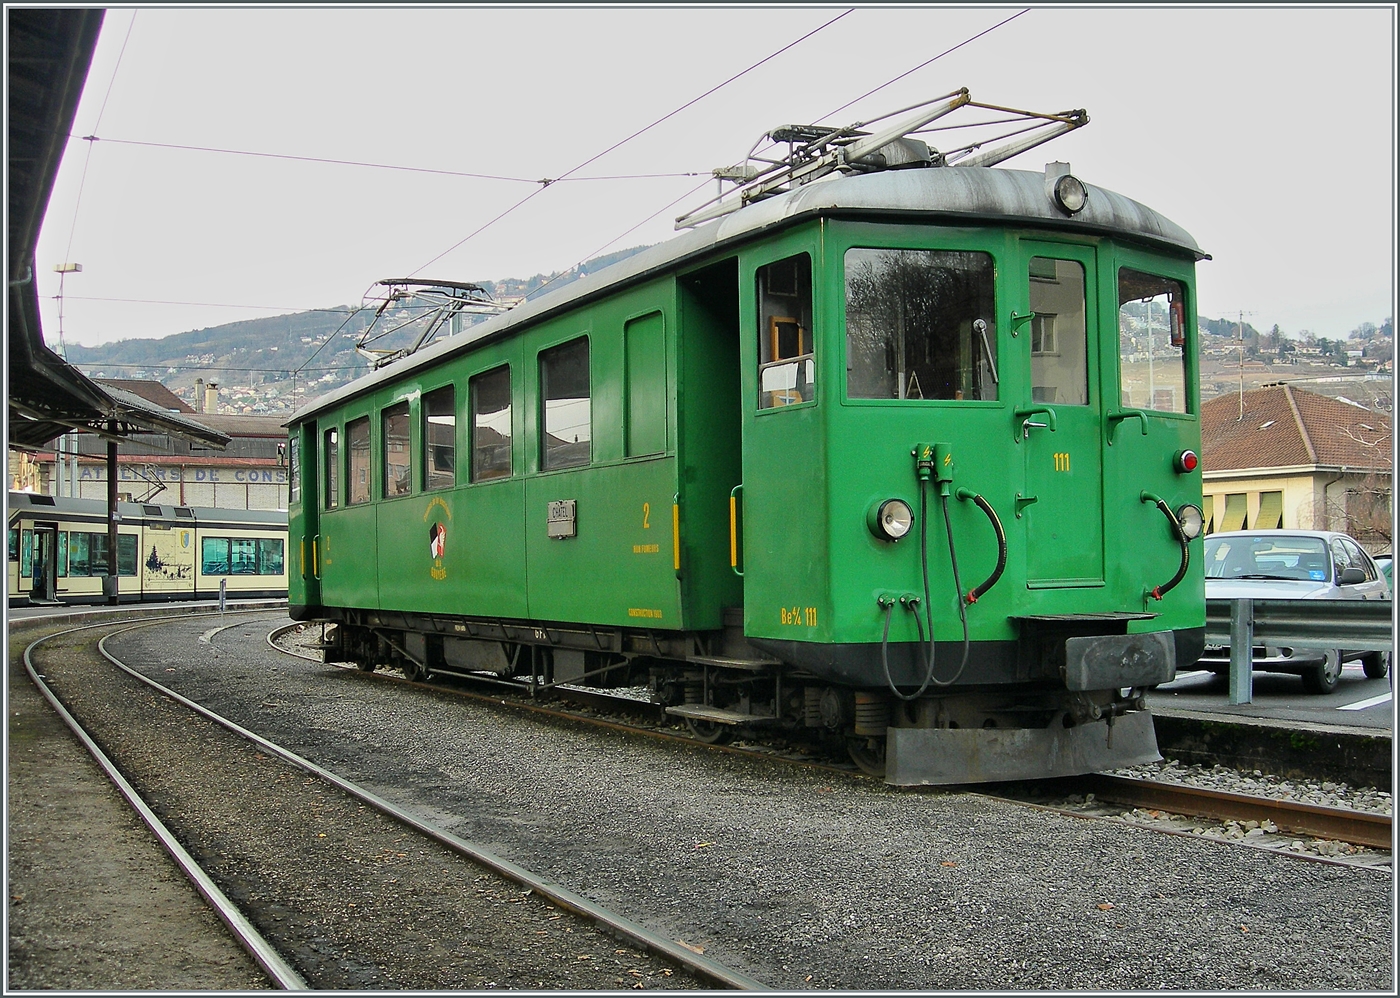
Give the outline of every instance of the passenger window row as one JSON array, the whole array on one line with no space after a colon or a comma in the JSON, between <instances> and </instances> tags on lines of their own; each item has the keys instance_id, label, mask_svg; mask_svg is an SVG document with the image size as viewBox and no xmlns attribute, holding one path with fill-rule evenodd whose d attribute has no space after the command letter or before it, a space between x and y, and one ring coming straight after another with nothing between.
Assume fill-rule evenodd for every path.
<instances>
[{"instance_id":1,"label":"passenger window row","mask_svg":"<svg viewBox=\"0 0 1400 998\"><path fill-rule=\"evenodd\" d=\"M424 394L421 401L421 454L414 454L411 432L412 413L409 400L397 402L379 411L381 499L413 494L415 479L423 492L452 488L459 483L457 456L457 388L451 383ZM589 339L585 336L538 353L541 415L540 469L547 470L586 466L592 462L592 410ZM469 452L465 480L474 483L509 478L515 473L513 455L512 365L503 364L468 378L466 397ZM322 428L323 509L368 503L372 499L370 415L346 421L343 428L336 426ZM651 388L646 397L660 400L660 433L628 433L628 455L663 452L665 445L665 371L660 312L651 314L648 345L662 349L660 365L650 355L648 374L661 376L661 388ZM644 438L648 449L642 450L632 442ZM647 413L653 423L657 414Z\"/></svg>"}]
</instances>

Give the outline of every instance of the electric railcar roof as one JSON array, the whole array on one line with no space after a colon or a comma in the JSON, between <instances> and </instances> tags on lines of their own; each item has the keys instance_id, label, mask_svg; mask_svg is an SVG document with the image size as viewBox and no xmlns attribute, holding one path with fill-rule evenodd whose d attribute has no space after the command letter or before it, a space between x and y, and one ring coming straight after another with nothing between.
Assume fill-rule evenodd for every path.
<instances>
[{"instance_id":1,"label":"electric railcar roof","mask_svg":"<svg viewBox=\"0 0 1400 998\"><path fill-rule=\"evenodd\" d=\"M224 508L179 506L173 504L141 503L119 501L117 507L123 523L132 524L149 519L186 520L206 524L242 523L263 526L285 526L287 515L285 510L251 510ZM8 510L12 521L21 511L28 510L38 519L57 519L66 516L81 516L105 519L108 513L107 501L9 491L8 496Z\"/></svg>"},{"instance_id":2,"label":"electric railcar roof","mask_svg":"<svg viewBox=\"0 0 1400 998\"><path fill-rule=\"evenodd\" d=\"M943 167L889 171L822 180L756 203L658 245L436 343L312 401L295 412L285 425L293 426L322 411L520 327L607 292L646 280L708 255L721 248L818 216L889 218L905 221L1018 223L1072 232L1123 237L1200 260L1209 258L1186 231L1157 212L1120 194L1086 184L1089 195L1085 209L1069 218L1051 202L1043 173L976 167Z\"/></svg>"}]
</instances>

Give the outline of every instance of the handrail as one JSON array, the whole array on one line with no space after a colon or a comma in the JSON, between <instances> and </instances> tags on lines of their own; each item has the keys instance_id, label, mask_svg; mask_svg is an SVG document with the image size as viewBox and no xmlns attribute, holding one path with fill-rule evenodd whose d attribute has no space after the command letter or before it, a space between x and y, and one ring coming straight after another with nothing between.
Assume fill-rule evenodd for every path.
<instances>
[{"instance_id":1,"label":"handrail","mask_svg":"<svg viewBox=\"0 0 1400 998\"><path fill-rule=\"evenodd\" d=\"M731 489L729 500L730 524L730 562L731 568L738 577L742 578L745 574L738 566L737 501L737 495L742 493L743 487L742 483Z\"/></svg>"}]
</instances>

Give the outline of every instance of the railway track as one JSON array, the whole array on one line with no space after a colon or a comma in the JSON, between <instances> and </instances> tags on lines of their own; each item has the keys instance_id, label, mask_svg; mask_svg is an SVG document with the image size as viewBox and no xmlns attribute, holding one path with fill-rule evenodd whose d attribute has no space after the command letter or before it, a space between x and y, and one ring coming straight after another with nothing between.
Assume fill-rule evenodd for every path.
<instances>
[{"instance_id":1,"label":"railway track","mask_svg":"<svg viewBox=\"0 0 1400 998\"><path fill-rule=\"evenodd\" d=\"M102 622L61 629L33 641L24 649L23 662L31 680L86 748L225 925L279 989L305 990L311 987L344 987L344 981L318 980L314 973L303 975L283 953L307 949L306 941L260 928L218 884L218 875L206 869L194 854L198 847L187 848L157 812L181 809L169 800L149 802L121 769L53 689L44 672L55 671L56 658L44 659L45 645L56 644L80 632L105 632L95 643L97 654L125 674L259 750L254 757L261 762L273 756L412 831L436 846L526 890L522 894L544 904L549 912L559 908L601 931L605 937L626 943L687 973L705 987L750 990L767 989L757 981L700 953L698 949L653 931L577 893L443 829L413 813L194 702L131 668L105 647L108 638L177 618L162 616L131 623ZM230 624L207 631L200 639L207 642L216 632L238 625ZM577 978L553 986L577 986ZM644 978L649 975L632 969L633 976ZM387 926L386 935L393 937L393 926ZM662 986L685 986L679 981ZM606 986L594 981L583 986Z\"/></svg>"},{"instance_id":2,"label":"railway track","mask_svg":"<svg viewBox=\"0 0 1400 998\"><path fill-rule=\"evenodd\" d=\"M1183 833L1170 821L1198 819L1242 830L1238 840L1225 836L1222 841L1263 848L1308 860L1351 865L1351 857L1286 849L1299 836L1390 852L1393 840L1392 817L1385 814L1202 788L1180 783L1102 774L1089 775L983 790L986 795L1045 807L1080 816L1127 818L1155 830ZM535 700L523 684L482 678L482 683L491 689L509 688L509 692L482 693L462 688L458 683L471 683L479 677L448 674L453 686L433 685L457 694L546 716L567 719L701 746L717 751L779 759L789 763L869 779L852 766L795 754L791 748L751 743L739 746L709 744L680 733L658 704L567 686L553 689L558 701L582 706L584 711ZM278 645L279 636L300 626L292 625L269 632L268 643L280 652L322 664L319 658ZM619 715L634 715L641 723L616 720ZM374 675L393 682L410 682L382 673ZM1135 813L1124 816L1121 807L1133 808Z\"/></svg>"},{"instance_id":3,"label":"railway track","mask_svg":"<svg viewBox=\"0 0 1400 998\"><path fill-rule=\"evenodd\" d=\"M196 619L111 637L107 649L174 691L524 867L784 990L877 987L881 990L1102 987L1109 954L1115 986L1362 988L1384 983L1389 942L1390 873L1273 860L1261 879L1258 854L1213 848L1104 821L1065 821L1058 813L966 792L907 793L860 778L849 768L763 757L741 745L697 754L695 740L672 732L638 740L634 718L608 717L625 735L578 722L520 723L504 690L467 699L453 689L386 682L391 676L308 668L267 648L265 617L238 626ZM615 957L620 941L600 933L589 960L582 928L551 900L499 877L131 678L73 640L36 663L113 758L132 763L129 778L223 888L314 987L340 989L438 987L594 988L711 986L685 971L638 980L621 975L663 964L649 955ZM462 974L461 960L470 946L492 947L530 970ZM1335 929L1338 959L1310 958L1308 943ZM619 958L614 977L577 974ZM548 977L534 968L550 955L564 956ZM43 708L27 681L18 685L36 712ZM127 743L131 730L151 733L147 747ZM1330 912L1314 904L1325 890Z\"/></svg>"}]
</instances>

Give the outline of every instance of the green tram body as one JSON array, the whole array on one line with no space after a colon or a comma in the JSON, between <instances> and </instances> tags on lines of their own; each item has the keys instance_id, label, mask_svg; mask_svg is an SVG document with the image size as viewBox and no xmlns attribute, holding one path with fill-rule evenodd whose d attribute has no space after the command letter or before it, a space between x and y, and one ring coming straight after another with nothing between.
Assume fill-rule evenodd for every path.
<instances>
[{"instance_id":1,"label":"green tram body","mask_svg":"<svg viewBox=\"0 0 1400 998\"><path fill-rule=\"evenodd\" d=\"M842 177L759 202L383 368L302 408L289 423L298 480L290 507L292 616L335 621L339 654L358 662L614 684L643 669L656 693L703 736L739 721L800 728L848 745L857 761L899 784L965 782L1083 772L1158 758L1142 692L1200 656L1205 615L1199 538L1185 543L1169 512L1202 501L1199 470L1183 470L1180 455L1200 449L1194 262L1205 257L1185 232L1144 206L1094 186L1078 216L1057 208L1040 173L949 167ZM1148 346L1152 399L1139 393L1143 362L1119 309L1158 292L1177 350ZM947 535L950 526L963 595L993 574L999 558L995 526L973 497L988 503L1006 534L1005 570L966 610L968 664ZM874 511L891 498L913 510L913 527L898 541L879 537ZM934 681L929 675L917 613L932 616ZM509 366L509 441L500 410L502 366ZM580 404L579 342L587 342L587 406Z\"/></svg>"}]
</instances>

